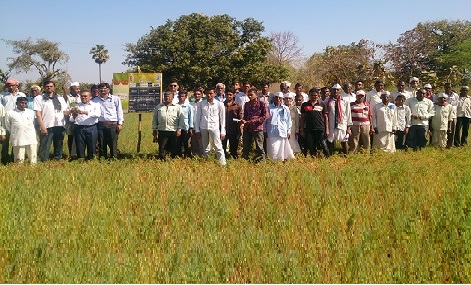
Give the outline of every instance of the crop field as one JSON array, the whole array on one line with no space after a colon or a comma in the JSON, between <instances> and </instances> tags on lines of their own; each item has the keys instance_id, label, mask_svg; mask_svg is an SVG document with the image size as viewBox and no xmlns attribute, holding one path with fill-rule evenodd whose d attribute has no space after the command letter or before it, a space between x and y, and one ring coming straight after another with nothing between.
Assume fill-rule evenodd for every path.
<instances>
[{"instance_id":1,"label":"crop field","mask_svg":"<svg viewBox=\"0 0 471 285\"><path fill-rule=\"evenodd\" d=\"M471 147L438 150L429 147L419 152L365 155L335 156L329 159L298 158L284 163L267 162L256 164L242 160L228 160L227 167L221 167L215 159L175 159L164 162L151 158L157 151L157 145L152 143L151 112L143 116L141 152L136 154L138 114L128 114L118 145L125 159L83 162L51 161L46 163L0 166L0 283L471 283Z\"/></svg>"}]
</instances>

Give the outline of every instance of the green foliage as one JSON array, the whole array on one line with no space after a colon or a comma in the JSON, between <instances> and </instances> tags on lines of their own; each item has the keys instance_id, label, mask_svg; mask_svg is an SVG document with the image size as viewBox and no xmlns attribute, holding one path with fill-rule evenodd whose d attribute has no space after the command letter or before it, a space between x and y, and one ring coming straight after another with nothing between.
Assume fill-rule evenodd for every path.
<instances>
[{"instance_id":1,"label":"green foliage","mask_svg":"<svg viewBox=\"0 0 471 285\"><path fill-rule=\"evenodd\" d=\"M383 46L386 52L385 57L386 61L391 65L394 74L396 78L407 80L410 76L416 76L420 78L425 78L421 81L431 83L436 86L448 81L454 84L460 84L464 74L455 72L454 65L458 71L462 71L469 65L467 61L457 61L460 55L456 53L461 49L466 49L466 42L471 36L471 21L454 21L442 20L432 22L420 23L413 29L404 33L400 36L395 44L391 43Z\"/></svg>"},{"instance_id":2,"label":"green foliage","mask_svg":"<svg viewBox=\"0 0 471 285\"><path fill-rule=\"evenodd\" d=\"M202 83L207 86L214 85L218 82L224 82L229 83L237 79L250 81L254 83L259 83L265 81L277 81L287 73L286 69L275 66L267 63L267 55L271 48L269 38L261 36L264 28L260 22L250 18L243 21L238 21L226 15L218 15L210 17L200 14L195 13L182 16L176 21L168 20L165 25L154 28L147 34L140 38L136 44L126 43L126 51L129 53L124 63L130 66L139 66L143 72L163 72L165 84L172 80L178 81L185 88L189 88L198 83Z\"/></svg>"},{"instance_id":3,"label":"green foliage","mask_svg":"<svg viewBox=\"0 0 471 285\"><path fill-rule=\"evenodd\" d=\"M28 72L33 69L39 72L42 82L49 80L53 80L66 81L71 79L66 70L58 68L58 65L68 63L69 56L59 49L59 43L49 41L45 39L37 39L35 43L29 38L25 40L4 40L4 42L13 47L13 52L18 55L16 58L7 58L12 61L8 65L11 71L24 72Z\"/></svg>"}]
</instances>

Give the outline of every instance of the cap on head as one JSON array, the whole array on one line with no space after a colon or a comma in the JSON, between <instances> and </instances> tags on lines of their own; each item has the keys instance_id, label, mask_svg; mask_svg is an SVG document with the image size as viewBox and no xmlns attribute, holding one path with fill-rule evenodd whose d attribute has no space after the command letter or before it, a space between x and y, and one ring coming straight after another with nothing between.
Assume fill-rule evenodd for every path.
<instances>
[{"instance_id":1,"label":"cap on head","mask_svg":"<svg viewBox=\"0 0 471 285\"><path fill-rule=\"evenodd\" d=\"M449 96L444 93L440 93L437 98L449 98L447 97Z\"/></svg>"},{"instance_id":2,"label":"cap on head","mask_svg":"<svg viewBox=\"0 0 471 285\"><path fill-rule=\"evenodd\" d=\"M341 85L337 83L338 84L333 85L332 88L335 89L342 89L342 86Z\"/></svg>"},{"instance_id":3,"label":"cap on head","mask_svg":"<svg viewBox=\"0 0 471 285\"><path fill-rule=\"evenodd\" d=\"M291 92L289 92L283 95L285 96L282 97L287 98L295 98L295 93Z\"/></svg>"},{"instance_id":4,"label":"cap on head","mask_svg":"<svg viewBox=\"0 0 471 285\"><path fill-rule=\"evenodd\" d=\"M424 85L424 88L426 88L429 89L427 88L431 89L432 89L432 88L431 84L428 83Z\"/></svg>"},{"instance_id":5,"label":"cap on head","mask_svg":"<svg viewBox=\"0 0 471 285\"><path fill-rule=\"evenodd\" d=\"M284 96L282 92L275 92L274 95L274 97L284 98L282 97Z\"/></svg>"},{"instance_id":6,"label":"cap on head","mask_svg":"<svg viewBox=\"0 0 471 285\"><path fill-rule=\"evenodd\" d=\"M366 95L365 91L361 90L360 90L356 92L356 95L359 96L365 96Z\"/></svg>"},{"instance_id":7,"label":"cap on head","mask_svg":"<svg viewBox=\"0 0 471 285\"><path fill-rule=\"evenodd\" d=\"M467 86L463 86L462 85L461 90L469 90L469 87Z\"/></svg>"},{"instance_id":8,"label":"cap on head","mask_svg":"<svg viewBox=\"0 0 471 285\"><path fill-rule=\"evenodd\" d=\"M12 85L18 85L19 83L19 81L13 78L8 79L5 83L5 84Z\"/></svg>"},{"instance_id":9,"label":"cap on head","mask_svg":"<svg viewBox=\"0 0 471 285\"><path fill-rule=\"evenodd\" d=\"M289 88L291 85L292 84L288 81L284 81L280 83L283 84L287 87Z\"/></svg>"},{"instance_id":10,"label":"cap on head","mask_svg":"<svg viewBox=\"0 0 471 285\"><path fill-rule=\"evenodd\" d=\"M411 77L409 83L413 83L411 82L415 81L419 82L419 79L416 77Z\"/></svg>"},{"instance_id":11,"label":"cap on head","mask_svg":"<svg viewBox=\"0 0 471 285\"><path fill-rule=\"evenodd\" d=\"M75 82L71 83L70 87L79 87L80 86L79 82Z\"/></svg>"}]
</instances>

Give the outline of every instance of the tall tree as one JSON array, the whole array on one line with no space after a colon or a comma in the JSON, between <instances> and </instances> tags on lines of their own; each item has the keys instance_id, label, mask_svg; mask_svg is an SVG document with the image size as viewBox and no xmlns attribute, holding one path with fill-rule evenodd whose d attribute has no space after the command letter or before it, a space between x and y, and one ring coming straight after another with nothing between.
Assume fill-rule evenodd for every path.
<instances>
[{"instance_id":1,"label":"tall tree","mask_svg":"<svg viewBox=\"0 0 471 285\"><path fill-rule=\"evenodd\" d=\"M107 49L106 50L104 45L97 45L91 49L89 53L90 54L92 54L92 58L99 66L99 81L101 84L102 80L101 65L105 63L109 58L108 50Z\"/></svg>"},{"instance_id":2,"label":"tall tree","mask_svg":"<svg viewBox=\"0 0 471 285\"><path fill-rule=\"evenodd\" d=\"M186 89L199 82L207 86L222 82L229 83L236 79L247 80L257 83L265 81L275 82L288 74L286 68L276 66L267 62L267 56L272 47L269 38L261 36L264 28L261 23L251 18L239 21L227 15L217 15L209 17L202 14L195 13L182 16L175 21L168 20L164 25L154 28L147 34L141 37L136 44L130 43L126 44L127 57L124 63L130 66L140 66L143 72L162 72L164 81L176 80Z\"/></svg>"},{"instance_id":3,"label":"tall tree","mask_svg":"<svg viewBox=\"0 0 471 285\"><path fill-rule=\"evenodd\" d=\"M413 29L405 32L397 39L396 43L390 43L383 46L385 51L385 59L397 78L407 79L412 76L417 76L425 79L431 83L441 84L448 79L453 65L457 65L457 69L461 70L465 68L466 62L449 61L464 43L471 38L471 21L454 21L442 20L439 21L420 23Z\"/></svg>"},{"instance_id":4,"label":"tall tree","mask_svg":"<svg viewBox=\"0 0 471 285\"><path fill-rule=\"evenodd\" d=\"M66 77L69 77L67 71L59 68L58 65L67 63L69 58L68 55L59 49L59 43L53 42L43 39L37 39L35 43L29 38L25 40L4 40L4 42L13 47L13 52L19 56L11 58L13 57L7 58L12 61L8 65L9 69L18 73L21 72L28 72L32 70L37 70L41 78L41 81L50 80Z\"/></svg>"}]
</instances>

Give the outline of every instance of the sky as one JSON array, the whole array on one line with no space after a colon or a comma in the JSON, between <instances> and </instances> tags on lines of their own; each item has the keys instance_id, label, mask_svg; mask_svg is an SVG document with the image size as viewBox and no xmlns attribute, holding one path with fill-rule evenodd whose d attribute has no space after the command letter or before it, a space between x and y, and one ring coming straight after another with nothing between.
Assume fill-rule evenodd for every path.
<instances>
[{"instance_id":1,"label":"sky","mask_svg":"<svg viewBox=\"0 0 471 285\"><path fill-rule=\"evenodd\" d=\"M403 0L387 1L359 0L355 1L341 0L331 0L319 1L315 0L283 1L250 0L227 1L204 0L200 1L171 0L163 1L141 0L134 1L88 0L71 1L61 0L18 0L14 1L0 0L0 9L4 16L0 17L0 39L6 40L43 39L60 43L58 47L70 57L68 63L59 67L67 70L74 81L94 83L99 81L98 66L89 54L90 48L102 43L109 52L110 59L102 66L102 78L104 82L110 82L114 73L125 72L129 67L121 64L127 56L123 46L127 43L135 43L143 36L150 32L151 28L163 25L168 20L176 21L180 16L195 13L202 13L209 16L226 14L240 21L250 17L263 23L266 37L272 32L293 32L299 39L299 44L306 58L317 52L322 52L326 46L334 46L353 43L365 39L378 43L395 42L401 34L414 28L420 22L443 20L471 20L471 0ZM11 47L0 40L0 69L5 71L10 57L15 57ZM17 75L14 71L11 76L22 81L35 81L39 76L37 72L21 73Z\"/></svg>"}]
</instances>

